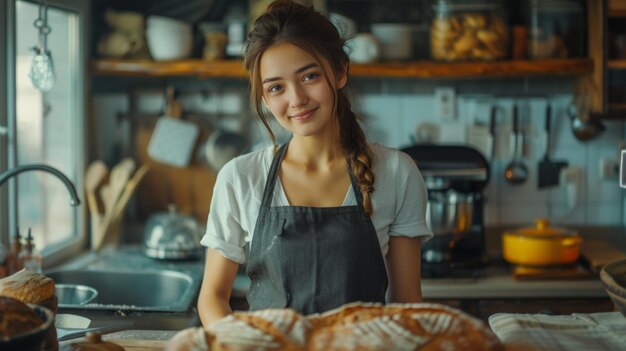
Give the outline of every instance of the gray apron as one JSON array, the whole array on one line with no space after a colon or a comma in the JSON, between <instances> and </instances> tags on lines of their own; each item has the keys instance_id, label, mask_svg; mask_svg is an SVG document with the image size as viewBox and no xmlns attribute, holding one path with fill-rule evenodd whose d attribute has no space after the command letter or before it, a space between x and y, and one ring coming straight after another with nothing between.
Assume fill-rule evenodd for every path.
<instances>
[{"instance_id":1,"label":"gray apron","mask_svg":"<svg viewBox=\"0 0 626 351\"><path fill-rule=\"evenodd\" d=\"M357 206L322 207L287 206L273 207L271 205L280 166L287 149L287 144L281 146L272 163L265 186L263 197L251 245L247 257L246 273L251 278L251 287L247 297L251 310L270 308L292 308L305 315L327 311L349 302L359 301L384 303L388 282L382 251L371 219L364 211L362 205L362 195L348 166L351 183L357 200Z\"/></svg>"}]
</instances>

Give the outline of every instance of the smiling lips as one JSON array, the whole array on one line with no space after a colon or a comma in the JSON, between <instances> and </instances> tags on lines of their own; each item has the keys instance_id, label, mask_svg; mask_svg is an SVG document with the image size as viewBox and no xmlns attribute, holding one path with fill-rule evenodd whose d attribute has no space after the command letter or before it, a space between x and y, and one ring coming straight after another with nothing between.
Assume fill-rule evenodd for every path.
<instances>
[{"instance_id":1,"label":"smiling lips","mask_svg":"<svg viewBox=\"0 0 626 351\"><path fill-rule=\"evenodd\" d=\"M295 114L290 116L290 118L295 120L302 121L306 120L310 117L311 117L313 113L318 108L315 108L310 110Z\"/></svg>"}]
</instances>

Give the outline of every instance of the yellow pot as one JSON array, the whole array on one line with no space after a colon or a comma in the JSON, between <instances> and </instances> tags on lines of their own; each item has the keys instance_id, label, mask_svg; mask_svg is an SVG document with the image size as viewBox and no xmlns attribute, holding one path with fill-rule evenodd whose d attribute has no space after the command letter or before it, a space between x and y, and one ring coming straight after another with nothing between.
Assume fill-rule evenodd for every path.
<instances>
[{"instance_id":1,"label":"yellow pot","mask_svg":"<svg viewBox=\"0 0 626 351\"><path fill-rule=\"evenodd\" d=\"M535 227L527 228L521 228L504 232L502 239L503 256L506 261L514 264L528 266L539 266L562 265L570 264L576 262L579 258L582 239L576 232L560 228L550 228L548 219L537 219Z\"/></svg>"}]
</instances>

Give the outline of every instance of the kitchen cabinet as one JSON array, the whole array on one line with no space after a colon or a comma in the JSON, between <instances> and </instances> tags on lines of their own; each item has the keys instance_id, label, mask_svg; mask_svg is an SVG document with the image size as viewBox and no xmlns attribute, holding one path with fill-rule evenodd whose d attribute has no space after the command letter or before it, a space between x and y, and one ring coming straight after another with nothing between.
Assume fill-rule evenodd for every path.
<instances>
[{"instance_id":1,"label":"kitchen cabinet","mask_svg":"<svg viewBox=\"0 0 626 351\"><path fill-rule=\"evenodd\" d=\"M607 76L606 83L608 106L607 111L609 117L614 116L618 118L624 118L626 115L626 21L626 1L622 0L611 0L608 7L607 36L608 40L607 47L608 45Z\"/></svg>"},{"instance_id":2,"label":"kitchen cabinet","mask_svg":"<svg viewBox=\"0 0 626 351\"><path fill-rule=\"evenodd\" d=\"M613 304L598 279L582 279L521 281L515 280L504 266L495 265L486 269L485 275L476 279L424 279L422 283L423 296L426 302L441 303L462 310L476 317L486 321L491 314L498 313L533 313L560 314L583 313L610 312L614 310Z\"/></svg>"},{"instance_id":3,"label":"kitchen cabinet","mask_svg":"<svg viewBox=\"0 0 626 351\"><path fill-rule=\"evenodd\" d=\"M615 51L617 41L624 39L623 45L626 45L626 27L623 22L626 17L626 0L588 0L588 23L589 31L588 44L589 56L593 61L593 71L589 76L579 80L579 94L585 94L587 99L590 113L594 116L606 119L626 119L626 49L622 49L621 53Z\"/></svg>"}]
</instances>

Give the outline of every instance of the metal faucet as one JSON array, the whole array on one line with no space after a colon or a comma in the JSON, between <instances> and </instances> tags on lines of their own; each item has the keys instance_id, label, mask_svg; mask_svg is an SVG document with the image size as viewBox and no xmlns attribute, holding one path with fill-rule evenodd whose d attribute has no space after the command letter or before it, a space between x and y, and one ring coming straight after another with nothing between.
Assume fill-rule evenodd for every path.
<instances>
[{"instance_id":1,"label":"metal faucet","mask_svg":"<svg viewBox=\"0 0 626 351\"><path fill-rule=\"evenodd\" d=\"M57 169L47 165L41 164L30 164L28 165L24 165L18 166L12 169L0 174L0 186L12 177L20 173L35 170L44 171L53 174L63 182L67 188L70 194L71 198L70 204L73 206L77 206L81 203L74 185L64 174Z\"/></svg>"}]
</instances>

